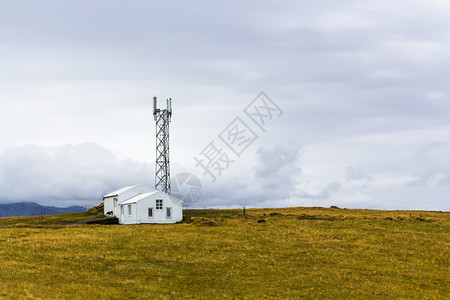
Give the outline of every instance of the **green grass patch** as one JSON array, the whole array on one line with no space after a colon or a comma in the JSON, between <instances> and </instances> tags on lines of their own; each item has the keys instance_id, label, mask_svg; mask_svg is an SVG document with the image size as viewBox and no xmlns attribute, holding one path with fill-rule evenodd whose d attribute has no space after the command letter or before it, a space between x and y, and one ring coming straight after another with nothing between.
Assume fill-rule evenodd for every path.
<instances>
[{"instance_id":1,"label":"green grass patch","mask_svg":"<svg viewBox=\"0 0 450 300\"><path fill-rule=\"evenodd\" d=\"M245 217L242 210L185 210L185 220L182 224L160 225L66 225L89 216L67 214L58 216L65 226L57 226L56 219L46 222L30 222L25 218L0 219L0 245L0 298L85 299L138 299L169 298L231 299L240 298L262 299L285 298L332 298L445 299L449 297L450 213L418 212L399 211L351 210L316 208L287 208L283 209L247 209Z\"/></svg>"}]
</instances>

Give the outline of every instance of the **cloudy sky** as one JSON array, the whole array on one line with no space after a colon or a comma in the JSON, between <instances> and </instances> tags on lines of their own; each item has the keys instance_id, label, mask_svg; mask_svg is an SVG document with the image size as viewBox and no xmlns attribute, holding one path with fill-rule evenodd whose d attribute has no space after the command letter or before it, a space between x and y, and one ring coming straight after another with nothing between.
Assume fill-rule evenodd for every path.
<instances>
[{"instance_id":1,"label":"cloudy sky","mask_svg":"<svg viewBox=\"0 0 450 300\"><path fill-rule=\"evenodd\" d=\"M29 201L58 206L99 204L104 194L123 186L138 183L154 186L155 134L151 98L158 95L160 108L164 108L164 99L172 97L171 150L172 176L186 172L199 177L203 191L196 207L237 207L336 206L353 208L450 210L450 2L446 0L314 1L100 1L0 0L0 203ZM206 156L216 149L216 160L207 162ZM207 164L203 169L195 159ZM260 119L255 113L259 106Z\"/></svg>"}]
</instances>

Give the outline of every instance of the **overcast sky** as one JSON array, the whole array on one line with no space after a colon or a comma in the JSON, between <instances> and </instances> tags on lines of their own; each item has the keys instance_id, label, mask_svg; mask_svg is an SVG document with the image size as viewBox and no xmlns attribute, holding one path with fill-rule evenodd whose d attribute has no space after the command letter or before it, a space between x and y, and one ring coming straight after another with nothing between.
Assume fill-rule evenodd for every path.
<instances>
[{"instance_id":1,"label":"overcast sky","mask_svg":"<svg viewBox=\"0 0 450 300\"><path fill-rule=\"evenodd\" d=\"M154 186L155 132L151 99L157 95L161 109L167 96L173 98L173 117L170 125L172 176L186 172L199 177L203 190L196 207L237 207L336 206L354 208L450 210L450 4L449 0L311 1L56 1L0 1L0 203L26 201L58 206L99 204L103 195L123 186L138 183ZM206 162L206 155L213 147L221 151L206 173L194 158ZM262 127L255 114L245 114L256 107L266 116ZM244 134L231 141L233 128ZM241 148L232 150L226 142ZM216 165L223 167L219 175Z\"/></svg>"}]
</instances>

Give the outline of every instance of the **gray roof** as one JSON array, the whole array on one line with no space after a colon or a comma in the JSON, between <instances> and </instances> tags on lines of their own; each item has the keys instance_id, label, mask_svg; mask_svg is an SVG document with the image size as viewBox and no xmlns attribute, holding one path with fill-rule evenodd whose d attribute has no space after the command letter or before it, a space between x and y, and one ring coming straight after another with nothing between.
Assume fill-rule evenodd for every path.
<instances>
[{"instance_id":1,"label":"gray roof","mask_svg":"<svg viewBox=\"0 0 450 300\"><path fill-rule=\"evenodd\" d=\"M149 196L158 192L159 191L154 191L152 192L151 192L139 194L131 198L121 202L119 205L131 204L141 200Z\"/></svg>"},{"instance_id":2,"label":"gray roof","mask_svg":"<svg viewBox=\"0 0 450 300\"><path fill-rule=\"evenodd\" d=\"M125 192L138 186L143 186L148 188L151 189L151 188L142 184L137 184L135 185L124 187L120 189L110 193L104 196L103 198L107 198L117 196L124 192Z\"/></svg>"},{"instance_id":3,"label":"gray roof","mask_svg":"<svg viewBox=\"0 0 450 300\"><path fill-rule=\"evenodd\" d=\"M154 194L161 193L165 195L170 197L174 202L178 202L178 204L180 204L184 202L184 201L165 193L160 191L151 191L153 192L144 193L137 195L131 198L121 202L117 205L122 205L133 204Z\"/></svg>"}]
</instances>

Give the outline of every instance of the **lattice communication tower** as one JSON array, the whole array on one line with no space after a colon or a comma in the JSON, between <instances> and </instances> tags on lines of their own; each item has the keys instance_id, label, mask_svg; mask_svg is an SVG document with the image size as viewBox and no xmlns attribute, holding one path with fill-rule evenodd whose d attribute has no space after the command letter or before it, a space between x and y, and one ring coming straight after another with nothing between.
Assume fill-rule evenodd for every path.
<instances>
[{"instance_id":1,"label":"lattice communication tower","mask_svg":"<svg viewBox=\"0 0 450 300\"><path fill-rule=\"evenodd\" d=\"M155 178L155 189L166 193L170 195L171 194L170 179L170 170L169 147L169 124L171 120L172 110L172 99L170 98L166 100L167 104L167 109L157 109L157 97L153 97L153 111L154 119L156 122L156 155Z\"/></svg>"}]
</instances>

